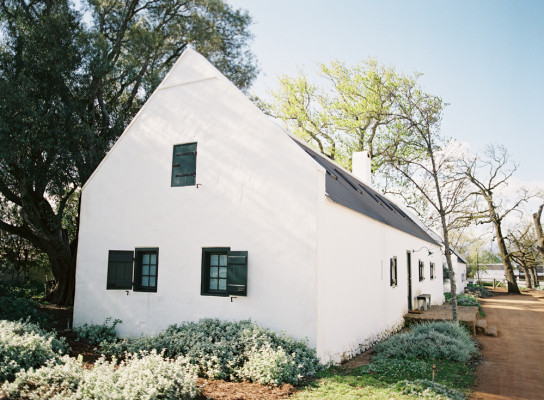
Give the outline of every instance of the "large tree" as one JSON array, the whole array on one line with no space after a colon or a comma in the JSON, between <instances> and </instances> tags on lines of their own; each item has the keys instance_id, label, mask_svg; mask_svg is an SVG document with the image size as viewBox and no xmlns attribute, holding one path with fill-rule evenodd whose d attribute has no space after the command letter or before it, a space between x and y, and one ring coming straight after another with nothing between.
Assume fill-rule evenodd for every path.
<instances>
[{"instance_id":1,"label":"large tree","mask_svg":"<svg viewBox=\"0 0 544 400\"><path fill-rule=\"evenodd\" d=\"M312 83L302 70L295 76L282 76L279 81L279 88L271 92L271 99L269 103L258 101L259 105L265 112L281 121L289 130L316 149L350 170L352 152L368 151L371 158L373 171L378 170L384 162L383 155L398 145L400 138L406 131L391 129L392 124L399 119L402 112L398 103L401 93L417 89L418 73L410 76L398 73L392 68L381 65L374 59L369 59L354 66L349 66L342 62L338 61L319 65L320 84Z\"/></svg>"},{"instance_id":2,"label":"large tree","mask_svg":"<svg viewBox=\"0 0 544 400\"><path fill-rule=\"evenodd\" d=\"M529 194L524 190L520 191L514 201L508 202L506 196L500 194L501 189L507 186L509 180L518 167L510 161L510 155L505 147L498 145L488 145L482 156L468 155L461 159L459 164L461 172L473 185L473 194L480 199L471 212L471 217L478 223L484 224L488 223L493 225L497 242L503 265L509 293L520 293L514 273L512 262L512 255L507 246L503 225L507 216L516 211L520 212L519 206L528 200Z\"/></svg>"},{"instance_id":3,"label":"large tree","mask_svg":"<svg viewBox=\"0 0 544 400\"><path fill-rule=\"evenodd\" d=\"M397 149L387 153L385 158L387 177L386 191L402 197L422 218L435 220L434 225L440 229L451 286L452 319L458 322L455 272L453 267L450 235L452 230L466 225L462 217L467 199L466 180L456 174L455 167L460 151L458 144L444 137L440 133L442 115L444 104L441 98L426 93L422 90L411 90L404 93L399 102L400 108L399 118L393 129L399 129L409 133L402 136Z\"/></svg>"},{"instance_id":4,"label":"large tree","mask_svg":"<svg viewBox=\"0 0 544 400\"><path fill-rule=\"evenodd\" d=\"M536 247L537 245L537 239L534 233L532 224L527 224L516 229L511 229L508 234L507 238L513 250L510 251L513 260L517 262L519 266L523 269L527 288L532 289L535 287L539 286L538 281L536 278L536 269L541 261L540 255Z\"/></svg>"},{"instance_id":5,"label":"large tree","mask_svg":"<svg viewBox=\"0 0 544 400\"><path fill-rule=\"evenodd\" d=\"M122 0L118 1L90 0L80 2L80 10L75 10L67 0L0 0L0 183L1 208L19 216L14 223L0 215L0 229L24 238L47 254L58 285L51 298L56 303L69 304L73 301L77 239L71 240L64 224L67 205L74 193L89 177L112 144L187 46L192 46L208 58L243 90L248 87L256 75L256 68L247 44L251 36L247 29L251 21L247 13L233 9L222 0Z\"/></svg>"}]
</instances>

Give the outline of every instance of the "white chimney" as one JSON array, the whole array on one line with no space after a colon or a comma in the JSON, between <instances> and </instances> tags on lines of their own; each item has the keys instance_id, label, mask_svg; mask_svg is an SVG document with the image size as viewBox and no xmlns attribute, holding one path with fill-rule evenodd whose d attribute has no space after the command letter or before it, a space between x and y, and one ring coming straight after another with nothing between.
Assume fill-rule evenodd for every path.
<instances>
[{"instance_id":1,"label":"white chimney","mask_svg":"<svg viewBox=\"0 0 544 400\"><path fill-rule=\"evenodd\" d=\"M364 151L362 152L354 152L352 155L352 174L358 179L366 185L371 186L371 160L369 152Z\"/></svg>"}]
</instances>

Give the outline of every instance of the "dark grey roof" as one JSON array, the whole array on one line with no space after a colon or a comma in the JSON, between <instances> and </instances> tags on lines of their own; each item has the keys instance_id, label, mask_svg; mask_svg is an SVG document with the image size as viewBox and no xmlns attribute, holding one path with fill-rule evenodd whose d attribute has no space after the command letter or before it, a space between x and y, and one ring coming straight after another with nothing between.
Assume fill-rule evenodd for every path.
<instances>
[{"instance_id":1,"label":"dark grey roof","mask_svg":"<svg viewBox=\"0 0 544 400\"><path fill-rule=\"evenodd\" d=\"M394 203L337 166L334 162L298 141L294 139L293 140L320 165L326 170L326 191L329 198L335 202L411 235L434 244L439 244L423 229Z\"/></svg>"},{"instance_id":2,"label":"dark grey roof","mask_svg":"<svg viewBox=\"0 0 544 400\"><path fill-rule=\"evenodd\" d=\"M467 264L467 263L463 256L457 251L451 247L450 248L452 251L457 257L458 262L465 264Z\"/></svg>"}]
</instances>

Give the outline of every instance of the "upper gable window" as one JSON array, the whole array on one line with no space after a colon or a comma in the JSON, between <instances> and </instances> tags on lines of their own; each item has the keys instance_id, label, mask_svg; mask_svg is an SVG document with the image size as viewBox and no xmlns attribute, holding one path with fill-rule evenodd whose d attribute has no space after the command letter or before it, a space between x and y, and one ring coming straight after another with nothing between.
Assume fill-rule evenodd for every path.
<instances>
[{"instance_id":1,"label":"upper gable window","mask_svg":"<svg viewBox=\"0 0 544 400\"><path fill-rule=\"evenodd\" d=\"M195 185L196 177L196 165L197 143L189 143L187 144L174 145L173 152L172 174L171 181L171 187L180 186L191 186Z\"/></svg>"}]
</instances>

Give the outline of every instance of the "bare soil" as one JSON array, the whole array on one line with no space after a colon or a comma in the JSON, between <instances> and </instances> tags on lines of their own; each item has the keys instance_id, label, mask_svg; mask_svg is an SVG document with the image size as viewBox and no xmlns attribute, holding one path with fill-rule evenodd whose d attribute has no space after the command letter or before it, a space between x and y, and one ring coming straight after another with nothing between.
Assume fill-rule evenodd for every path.
<instances>
[{"instance_id":1,"label":"bare soil","mask_svg":"<svg viewBox=\"0 0 544 400\"><path fill-rule=\"evenodd\" d=\"M498 331L498 337L477 336L482 348L483 360L477 368L475 389L470 400L503 400L510 399L529 400L544 399L544 291L524 291L522 295L508 295L505 290L494 290L495 297L481 299L482 308L486 315L487 325L496 326Z\"/></svg>"}]
</instances>

